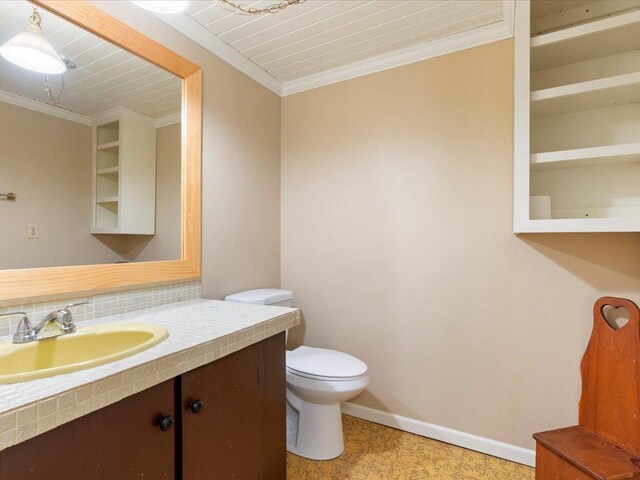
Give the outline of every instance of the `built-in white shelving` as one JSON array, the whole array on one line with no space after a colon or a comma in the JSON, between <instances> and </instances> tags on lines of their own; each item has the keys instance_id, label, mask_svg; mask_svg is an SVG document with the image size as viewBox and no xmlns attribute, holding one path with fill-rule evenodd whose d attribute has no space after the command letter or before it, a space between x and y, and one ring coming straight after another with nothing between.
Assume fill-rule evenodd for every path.
<instances>
[{"instance_id":1,"label":"built-in white shelving","mask_svg":"<svg viewBox=\"0 0 640 480\"><path fill-rule=\"evenodd\" d=\"M96 171L97 176L98 175L115 175L119 174L119 168L120 167L116 166L115 167L101 168Z\"/></svg>"},{"instance_id":2,"label":"built-in white shelving","mask_svg":"<svg viewBox=\"0 0 640 480\"><path fill-rule=\"evenodd\" d=\"M565 168L612 164L636 163L640 163L640 143L626 144L605 146L566 150L531 154L530 161L532 170L559 168Z\"/></svg>"},{"instance_id":3,"label":"built-in white shelving","mask_svg":"<svg viewBox=\"0 0 640 480\"><path fill-rule=\"evenodd\" d=\"M531 92L531 116L535 117L595 109L611 106L640 102L640 72L626 74L604 78Z\"/></svg>"},{"instance_id":4,"label":"built-in white shelving","mask_svg":"<svg viewBox=\"0 0 640 480\"><path fill-rule=\"evenodd\" d=\"M97 203L113 203L118 202L119 198L118 196L110 196L106 197L98 197L96 200Z\"/></svg>"},{"instance_id":5,"label":"built-in white shelving","mask_svg":"<svg viewBox=\"0 0 640 480\"><path fill-rule=\"evenodd\" d=\"M640 49L640 10L633 10L608 17L532 37L530 41L531 53L531 70L536 71L607 56L615 55L623 52Z\"/></svg>"},{"instance_id":6,"label":"built-in white shelving","mask_svg":"<svg viewBox=\"0 0 640 480\"><path fill-rule=\"evenodd\" d=\"M109 142L100 144L97 145L97 150L110 150L115 151L118 149L119 145L119 141L113 141Z\"/></svg>"},{"instance_id":7,"label":"built-in white shelving","mask_svg":"<svg viewBox=\"0 0 640 480\"><path fill-rule=\"evenodd\" d=\"M93 127L93 168L92 192L93 203L91 233L98 234L126 234L151 235L155 233L156 151L156 131L153 123L141 121L139 114L128 114L123 108L117 117L104 124Z\"/></svg>"},{"instance_id":8,"label":"built-in white shelving","mask_svg":"<svg viewBox=\"0 0 640 480\"><path fill-rule=\"evenodd\" d=\"M621 232L640 231L640 0L595 1L591 3L548 0L516 1L515 51L514 192L514 231L518 233L539 232ZM536 208L530 211L531 197L536 197Z\"/></svg>"}]
</instances>

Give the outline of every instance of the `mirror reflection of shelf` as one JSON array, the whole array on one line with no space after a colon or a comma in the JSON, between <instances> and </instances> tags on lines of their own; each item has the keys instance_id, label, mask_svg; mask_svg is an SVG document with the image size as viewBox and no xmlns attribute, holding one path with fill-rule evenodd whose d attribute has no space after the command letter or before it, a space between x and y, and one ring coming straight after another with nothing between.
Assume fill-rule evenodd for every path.
<instances>
[{"instance_id":1,"label":"mirror reflection of shelf","mask_svg":"<svg viewBox=\"0 0 640 480\"><path fill-rule=\"evenodd\" d=\"M98 126L96 130L96 143L99 145L108 144L114 142L120 141L120 126L119 121L113 121L113 122L106 124Z\"/></svg>"},{"instance_id":2,"label":"mirror reflection of shelf","mask_svg":"<svg viewBox=\"0 0 640 480\"><path fill-rule=\"evenodd\" d=\"M109 197L98 197L96 201L96 202L101 204L108 203L117 203L119 199L118 196L111 196Z\"/></svg>"},{"instance_id":3,"label":"mirror reflection of shelf","mask_svg":"<svg viewBox=\"0 0 640 480\"><path fill-rule=\"evenodd\" d=\"M95 155L95 164L94 193L95 197L93 233L101 232L106 233L117 230L119 226L119 199L120 181L119 177L120 165L120 121L113 122L95 127L94 141Z\"/></svg>"},{"instance_id":4,"label":"mirror reflection of shelf","mask_svg":"<svg viewBox=\"0 0 640 480\"><path fill-rule=\"evenodd\" d=\"M120 108L105 124L93 126L93 176L92 181L93 215L90 233L102 234L155 235L156 160L156 128L152 122L140 115Z\"/></svg>"},{"instance_id":5,"label":"mirror reflection of shelf","mask_svg":"<svg viewBox=\"0 0 640 480\"><path fill-rule=\"evenodd\" d=\"M100 170L117 167L119 166L119 151L101 150L96 152L97 169Z\"/></svg>"},{"instance_id":6,"label":"mirror reflection of shelf","mask_svg":"<svg viewBox=\"0 0 640 480\"><path fill-rule=\"evenodd\" d=\"M96 202L95 211L95 221L96 225L93 230L93 233L108 233L113 230L118 228L119 220L118 214L119 206L118 201L114 202L110 202L100 203Z\"/></svg>"},{"instance_id":7,"label":"mirror reflection of shelf","mask_svg":"<svg viewBox=\"0 0 640 480\"><path fill-rule=\"evenodd\" d=\"M119 167L116 166L114 167L101 168L96 171L97 175L106 175L113 176L118 175L119 171Z\"/></svg>"},{"instance_id":8,"label":"mirror reflection of shelf","mask_svg":"<svg viewBox=\"0 0 640 480\"><path fill-rule=\"evenodd\" d=\"M96 149L101 150L109 150L116 151L119 147L119 141L113 141L108 143L98 144Z\"/></svg>"}]
</instances>

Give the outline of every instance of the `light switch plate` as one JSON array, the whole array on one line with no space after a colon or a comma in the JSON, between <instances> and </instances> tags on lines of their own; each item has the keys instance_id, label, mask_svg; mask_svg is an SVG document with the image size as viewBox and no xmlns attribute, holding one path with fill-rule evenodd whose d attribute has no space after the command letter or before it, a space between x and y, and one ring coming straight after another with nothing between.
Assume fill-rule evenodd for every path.
<instances>
[{"instance_id":1,"label":"light switch plate","mask_svg":"<svg viewBox=\"0 0 640 480\"><path fill-rule=\"evenodd\" d=\"M34 224L29 224L28 226L27 239L38 239L39 237L39 232L38 225Z\"/></svg>"}]
</instances>

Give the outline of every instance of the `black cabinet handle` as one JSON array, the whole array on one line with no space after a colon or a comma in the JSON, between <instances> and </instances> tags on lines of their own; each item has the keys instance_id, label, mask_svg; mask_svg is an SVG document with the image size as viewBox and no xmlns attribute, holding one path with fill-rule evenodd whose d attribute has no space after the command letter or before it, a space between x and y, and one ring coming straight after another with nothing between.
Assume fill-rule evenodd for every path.
<instances>
[{"instance_id":1,"label":"black cabinet handle","mask_svg":"<svg viewBox=\"0 0 640 480\"><path fill-rule=\"evenodd\" d=\"M173 424L173 417L171 416L165 416L161 418L160 423L159 425L161 430L164 432L168 431L172 428Z\"/></svg>"},{"instance_id":2,"label":"black cabinet handle","mask_svg":"<svg viewBox=\"0 0 640 480\"><path fill-rule=\"evenodd\" d=\"M204 405L202 400L194 400L196 401L192 401L189 405L189 409L190 409L192 413L196 414L200 412L203 409Z\"/></svg>"}]
</instances>

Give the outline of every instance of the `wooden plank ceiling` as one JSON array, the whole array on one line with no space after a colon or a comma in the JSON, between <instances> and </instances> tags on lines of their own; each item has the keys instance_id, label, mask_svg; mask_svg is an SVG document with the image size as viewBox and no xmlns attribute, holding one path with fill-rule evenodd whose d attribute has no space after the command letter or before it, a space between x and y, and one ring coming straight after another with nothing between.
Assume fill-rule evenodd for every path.
<instances>
[{"instance_id":1,"label":"wooden plank ceiling","mask_svg":"<svg viewBox=\"0 0 640 480\"><path fill-rule=\"evenodd\" d=\"M286 82L302 78L416 45L422 44L499 22L503 20L503 2L498 0L308 0L303 4L291 6L276 14L256 16L237 15L221 7L217 0L200 0L192 2L185 14L280 81ZM247 6L260 7L275 3L275 0L244 1Z\"/></svg>"},{"instance_id":2,"label":"wooden plank ceiling","mask_svg":"<svg viewBox=\"0 0 640 480\"><path fill-rule=\"evenodd\" d=\"M64 74L65 87L58 107L87 116L104 112L115 107L123 107L154 118L178 112L181 108L181 82L179 78L41 9L43 33L58 53L73 60L79 67ZM45 75L23 69L14 65L0 57L0 89L18 95L50 105L44 88ZM11 1L0 1L0 45L24 29L33 6L24 0ZM53 76L50 81L55 90L59 84L59 76Z\"/></svg>"}]
</instances>

